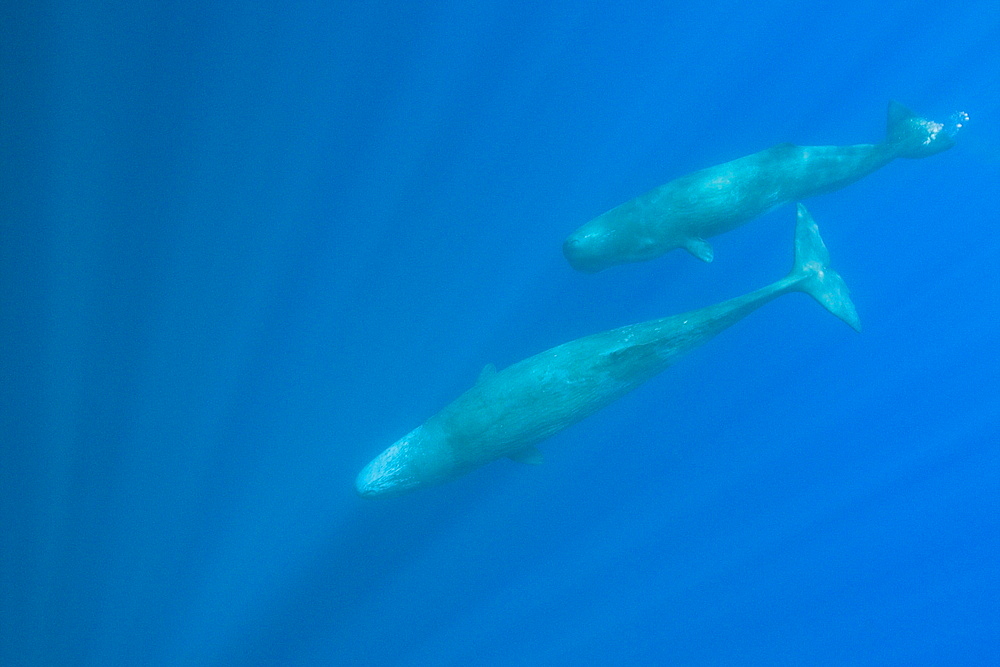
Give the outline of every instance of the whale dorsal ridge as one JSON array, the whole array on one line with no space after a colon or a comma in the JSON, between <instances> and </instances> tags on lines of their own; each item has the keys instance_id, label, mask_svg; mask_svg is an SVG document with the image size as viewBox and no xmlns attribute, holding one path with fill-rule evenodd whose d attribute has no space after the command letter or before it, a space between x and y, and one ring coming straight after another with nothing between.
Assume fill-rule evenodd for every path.
<instances>
[{"instance_id":1,"label":"whale dorsal ridge","mask_svg":"<svg viewBox=\"0 0 1000 667\"><path fill-rule=\"evenodd\" d=\"M493 377L497 374L497 370L494 364L486 364L480 373L476 383L478 384L488 380Z\"/></svg>"}]
</instances>

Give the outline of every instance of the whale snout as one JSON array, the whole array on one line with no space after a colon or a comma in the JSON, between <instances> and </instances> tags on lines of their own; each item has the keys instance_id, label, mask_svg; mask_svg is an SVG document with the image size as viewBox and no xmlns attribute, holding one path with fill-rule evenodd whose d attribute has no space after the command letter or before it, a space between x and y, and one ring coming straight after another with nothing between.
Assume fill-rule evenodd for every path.
<instances>
[{"instance_id":1,"label":"whale snout","mask_svg":"<svg viewBox=\"0 0 1000 667\"><path fill-rule=\"evenodd\" d=\"M360 496L368 498L380 497L391 494L396 484L400 466L398 465L399 451L398 445L388 449L367 464L356 477L355 484L356 491Z\"/></svg>"},{"instance_id":2,"label":"whale snout","mask_svg":"<svg viewBox=\"0 0 1000 667\"><path fill-rule=\"evenodd\" d=\"M373 472L372 467L373 461L366 466L357 476L355 482L355 489L359 496L367 498L373 498L382 495L382 486L379 482L378 476Z\"/></svg>"},{"instance_id":3,"label":"whale snout","mask_svg":"<svg viewBox=\"0 0 1000 667\"><path fill-rule=\"evenodd\" d=\"M429 427L425 424L418 427L389 447L367 464L355 478L355 488L359 496L367 498L377 498L395 496L423 487L441 483L463 473L469 469L461 460L457 460L449 436L438 427Z\"/></svg>"},{"instance_id":4,"label":"whale snout","mask_svg":"<svg viewBox=\"0 0 1000 667\"><path fill-rule=\"evenodd\" d=\"M563 247L563 254L574 269L582 272L595 273L601 271L609 265L602 257L597 244L592 237L574 234L565 240Z\"/></svg>"},{"instance_id":5,"label":"whale snout","mask_svg":"<svg viewBox=\"0 0 1000 667\"><path fill-rule=\"evenodd\" d=\"M366 498L386 497L396 495L412 488L413 484L408 483L398 466L392 465L391 456L384 453L364 467L355 479L355 489L359 496Z\"/></svg>"},{"instance_id":6,"label":"whale snout","mask_svg":"<svg viewBox=\"0 0 1000 667\"><path fill-rule=\"evenodd\" d=\"M413 453L409 443L405 438L388 448L366 465L357 476L355 482L355 489L360 496L367 498L387 497L400 494L413 489L421 484L420 476L413 466Z\"/></svg>"}]
</instances>

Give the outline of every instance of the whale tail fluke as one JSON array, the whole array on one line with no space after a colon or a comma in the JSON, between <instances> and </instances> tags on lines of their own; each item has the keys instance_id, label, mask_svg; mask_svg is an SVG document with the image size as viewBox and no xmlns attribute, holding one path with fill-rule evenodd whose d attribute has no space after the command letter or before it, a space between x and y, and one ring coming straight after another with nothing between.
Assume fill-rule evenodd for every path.
<instances>
[{"instance_id":1,"label":"whale tail fluke","mask_svg":"<svg viewBox=\"0 0 1000 667\"><path fill-rule=\"evenodd\" d=\"M794 288L809 294L834 315L857 331L861 331L861 324L855 307L849 296L849 291L842 277L829 267L830 255L820 235L817 225L805 207L800 202L797 209L797 221L795 235L795 264L789 277L796 279Z\"/></svg>"},{"instance_id":2,"label":"whale tail fluke","mask_svg":"<svg viewBox=\"0 0 1000 667\"><path fill-rule=\"evenodd\" d=\"M922 118L900 103L891 100L888 107L887 128L885 143L893 148L896 157L909 158L923 158L951 148L954 144L953 136L960 125L948 125Z\"/></svg>"}]
</instances>

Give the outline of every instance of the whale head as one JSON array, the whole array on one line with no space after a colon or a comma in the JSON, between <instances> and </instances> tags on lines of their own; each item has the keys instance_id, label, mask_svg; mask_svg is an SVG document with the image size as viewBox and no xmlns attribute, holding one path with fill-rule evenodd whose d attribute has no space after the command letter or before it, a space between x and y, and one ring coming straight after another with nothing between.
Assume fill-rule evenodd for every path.
<instances>
[{"instance_id":1,"label":"whale head","mask_svg":"<svg viewBox=\"0 0 1000 667\"><path fill-rule=\"evenodd\" d=\"M579 271L591 273L598 272L616 264L621 263L620 258L623 250L621 240L615 230L607 228L599 219L595 219L577 230L564 241L563 248L563 253L573 268Z\"/></svg>"},{"instance_id":2,"label":"whale head","mask_svg":"<svg viewBox=\"0 0 1000 667\"><path fill-rule=\"evenodd\" d=\"M358 475L355 482L357 492L360 496L369 498L390 496L405 492L419 485L418 481L410 471L410 455L408 444L404 439L389 447L365 466Z\"/></svg>"},{"instance_id":3,"label":"whale head","mask_svg":"<svg viewBox=\"0 0 1000 667\"><path fill-rule=\"evenodd\" d=\"M563 245L563 253L574 269L584 272L594 273L619 264L648 260L680 245L675 238L660 234L656 240L628 220L629 210L618 207L584 224L566 239Z\"/></svg>"},{"instance_id":4,"label":"whale head","mask_svg":"<svg viewBox=\"0 0 1000 667\"><path fill-rule=\"evenodd\" d=\"M428 432L422 425L389 447L367 464L358 475L355 482L356 491L361 497L371 498L395 496L422 487L448 481L459 474L453 453L444 438Z\"/></svg>"}]
</instances>

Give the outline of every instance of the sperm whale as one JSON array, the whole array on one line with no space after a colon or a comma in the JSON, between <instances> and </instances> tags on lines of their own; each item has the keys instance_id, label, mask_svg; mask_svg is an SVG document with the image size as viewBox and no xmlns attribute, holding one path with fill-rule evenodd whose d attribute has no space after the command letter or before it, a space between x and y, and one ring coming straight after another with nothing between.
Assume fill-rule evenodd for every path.
<instances>
[{"instance_id":1,"label":"sperm whale","mask_svg":"<svg viewBox=\"0 0 1000 667\"><path fill-rule=\"evenodd\" d=\"M526 359L498 372L492 365L484 368L477 383L446 407L376 456L356 477L356 491L365 498L391 496L451 480L502 457L526 463L541 463L537 444L618 399L676 362L679 358L778 296L795 291L805 292L854 329L861 330L857 314L843 279L829 267L829 254L808 211L799 204L795 236L795 262L790 274L765 288L699 310L618 328L568 342Z\"/></svg>"},{"instance_id":2,"label":"sperm whale","mask_svg":"<svg viewBox=\"0 0 1000 667\"><path fill-rule=\"evenodd\" d=\"M614 265L648 260L682 247L704 262L711 262L715 253L705 239L731 230L783 204L837 190L881 168L896 158L924 158L954 146L953 134L961 126L960 122L948 126L919 117L899 103L889 102L886 137L882 143L845 146L800 146L784 143L744 157L683 176L616 207L585 224L566 239L562 248L570 264L579 271L596 272Z\"/></svg>"}]
</instances>

